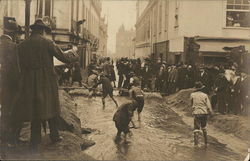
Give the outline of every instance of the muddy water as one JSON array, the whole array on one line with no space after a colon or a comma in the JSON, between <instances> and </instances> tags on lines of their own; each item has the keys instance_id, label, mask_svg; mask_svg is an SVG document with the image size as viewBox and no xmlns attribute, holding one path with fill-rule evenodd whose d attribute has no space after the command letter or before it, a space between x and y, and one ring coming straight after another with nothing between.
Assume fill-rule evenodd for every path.
<instances>
[{"instance_id":1,"label":"muddy water","mask_svg":"<svg viewBox=\"0 0 250 161\"><path fill-rule=\"evenodd\" d=\"M91 128L96 130L94 132L87 136L96 142L96 145L91 147L83 152L99 160L184 160L243 160L245 156L241 154L238 154L230 149L224 144L219 142L216 138L209 137L209 145L206 150L202 148L196 149L193 146L193 138L191 126L186 125L176 113L170 109L166 108L161 104L162 102L158 100L146 100L145 107L143 111L141 128L132 130L133 135L128 139L129 143L127 144L123 143L117 144L114 143L114 139L117 131L112 120L113 115L117 109L111 99L106 99L106 107L103 111L100 97L90 99L82 97L75 97L75 100L78 105L78 116L86 121L82 122L82 126ZM128 100L123 97L115 97L120 105ZM201 146L203 141L201 136L200 138Z\"/></svg>"}]
</instances>

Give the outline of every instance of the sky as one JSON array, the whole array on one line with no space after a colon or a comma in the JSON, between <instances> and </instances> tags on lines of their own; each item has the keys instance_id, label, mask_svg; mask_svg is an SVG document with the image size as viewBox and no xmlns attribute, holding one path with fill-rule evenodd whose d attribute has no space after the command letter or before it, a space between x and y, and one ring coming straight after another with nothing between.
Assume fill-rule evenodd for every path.
<instances>
[{"instance_id":1,"label":"sky","mask_svg":"<svg viewBox=\"0 0 250 161\"><path fill-rule=\"evenodd\" d=\"M108 22L108 50L115 52L116 38L116 33L121 25L124 24L126 30L127 29L135 28L136 18L136 0L102 0L102 15L106 15L106 18Z\"/></svg>"}]
</instances>

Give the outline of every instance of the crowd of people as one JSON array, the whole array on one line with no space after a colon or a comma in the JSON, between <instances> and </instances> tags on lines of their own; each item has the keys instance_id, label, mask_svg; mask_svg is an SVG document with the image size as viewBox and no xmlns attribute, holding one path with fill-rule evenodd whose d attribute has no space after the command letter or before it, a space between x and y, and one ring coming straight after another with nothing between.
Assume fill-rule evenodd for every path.
<instances>
[{"instance_id":1,"label":"crowd of people","mask_svg":"<svg viewBox=\"0 0 250 161\"><path fill-rule=\"evenodd\" d=\"M214 65L207 66L203 65L194 65L182 63L171 65L164 61L159 61L155 63L148 58L141 61L141 59L120 58L115 62L109 58L103 58L101 62L95 63L94 61L89 65L88 72L92 73L93 70L97 69L109 78L114 84L113 86L116 87L116 78L118 78L118 88L121 92L125 89L130 89L132 80L139 79L141 88L145 91L150 91L159 92L163 95L169 95L183 89L193 88L196 82L201 82L205 87L205 93L210 96L212 107L220 113L224 114L228 113L233 114L244 114L248 113L249 99L249 90L250 84L249 75L243 72L241 72L236 63L229 63L226 65L222 65L218 66ZM117 74L115 71L115 66L117 70Z\"/></svg>"},{"instance_id":2,"label":"crowd of people","mask_svg":"<svg viewBox=\"0 0 250 161\"><path fill-rule=\"evenodd\" d=\"M139 122L141 119L140 115L144 105L144 91L148 91L159 92L163 95L169 95L181 90L195 87L205 93L204 100L210 97L212 108L222 114L247 114L249 111L249 94L250 80L248 75L241 71L236 63L222 66L209 66L180 63L176 64L169 64L164 61L160 61L154 62L150 57L143 60L137 59L121 58L115 61L108 57L97 59L93 59L88 66L86 84L83 81L81 70L78 60L77 49L74 48L67 52L62 51L53 41L46 38L47 30L51 30L41 19L37 19L34 24L30 26L32 32L29 37L19 44L15 42L18 31L18 24L14 21L10 21L6 27L5 34L1 36L0 50L1 78L1 89L0 93L1 113L1 144L5 144L10 143L15 144L20 141L20 130L23 122L31 122L31 131L30 146L32 150L36 151L41 140L41 127L44 122L49 124L51 142L55 143L61 140L58 130L58 118L60 115L60 110L58 90L58 80L60 85L72 86L74 82L78 82L80 86L85 86L89 91L90 98L94 95L99 84L102 84L102 99L103 107L105 107L105 99L108 95L113 100L118 109L113 118L118 129L117 138L120 138L121 132L129 133L128 125L132 120L133 112L137 109ZM131 96L132 102L119 106L113 95L113 88L118 87L120 95L127 94ZM53 62L53 56L67 65L56 68L56 74ZM192 98L196 101L196 93ZM118 77L118 84L115 83Z\"/></svg>"}]
</instances>

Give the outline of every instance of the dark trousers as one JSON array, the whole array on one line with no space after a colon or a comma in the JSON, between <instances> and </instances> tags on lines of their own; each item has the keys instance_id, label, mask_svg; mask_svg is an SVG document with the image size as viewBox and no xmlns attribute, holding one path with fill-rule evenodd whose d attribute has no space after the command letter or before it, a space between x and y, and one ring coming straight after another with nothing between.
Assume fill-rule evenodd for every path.
<instances>
[{"instance_id":1,"label":"dark trousers","mask_svg":"<svg viewBox=\"0 0 250 161\"><path fill-rule=\"evenodd\" d=\"M32 146L37 146L40 142L41 144L41 125L42 121L40 120L33 120L31 123L31 137L30 141ZM48 120L48 121L50 132L50 138L52 142L56 141L59 137L58 126L58 119L59 118L55 117Z\"/></svg>"},{"instance_id":2,"label":"dark trousers","mask_svg":"<svg viewBox=\"0 0 250 161\"><path fill-rule=\"evenodd\" d=\"M172 94L176 92L176 83L174 82L170 82L169 84L169 88L170 94Z\"/></svg>"},{"instance_id":3,"label":"dark trousers","mask_svg":"<svg viewBox=\"0 0 250 161\"><path fill-rule=\"evenodd\" d=\"M123 79L124 79L122 74L120 75L119 75L118 88L121 88L123 83Z\"/></svg>"},{"instance_id":4,"label":"dark trousers","mask_svg":"<svg viewBox=\"0 0 250 161\"><path fill-rule=\"evenodd\" d=\"M146 88L151 89L151 80L150 82L149 78L143 78L141 86L142 89Z\"/></svg>"},{"instance_id":5,"label":"dark trousers","mask_svg":"<svg viewBox=\"0 0 250 161\"><path fill-rule=\"evenodd\" d=\"M242 105L241 99L239 94L235 93L233 93L231 99L231 101L230 106L231 104L230 109L232 110L233 114L237 115L241 113L241 103Z\"/></svg>"},{"instance_id":6,"label":"dark trousers","mask_svg":"<svg viewBox=\"0 0 250 161\"><path fill-rule=\"evenodd\" d=\"M217 97L218 111L219 113L224 114L228 112L227 106L226 103L226 97L224 93L219 93L218 92Z\"/></svg>"},{"instance_id":7,"label":"dark trousers","mask_svg":"<svg viewBox=\"0 0 250 161\"><path fill-rule=\"evenodd\" d=\"M217 104L217 98L218 100L217 95L213 95L211 98L211 103L213 111L214 110Z\"/></svg>"},{"instance_id":8,"label":"dark trousers","mask_svg":"<svg viewBox=\"0 0 250 161\"><path fill-rule=\"evenodd\" d=\"M125 80L122 87L128 89L129 88L130 78L128 75L125 75Z\"/></svg>"}]
</instances>

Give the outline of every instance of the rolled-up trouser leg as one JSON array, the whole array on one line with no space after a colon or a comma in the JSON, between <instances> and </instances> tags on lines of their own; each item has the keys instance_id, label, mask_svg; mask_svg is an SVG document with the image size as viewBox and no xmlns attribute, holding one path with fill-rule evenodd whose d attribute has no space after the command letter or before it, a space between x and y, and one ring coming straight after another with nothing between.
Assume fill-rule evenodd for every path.
<instances>
[{"instance_id":1,"label":"rolled-up trouser leg","mask_svg":"<svg viewBox=\"0 0 250 161\"><path fill-rule=\"evenodd\" d=\"M198 145L198 139L199 131L198 130L194 130L194 145Z\"/></svg>"},{"instance_id":2,"label":"rolled-up trouser leg","mask_svg":"<svg viewBox=\"0 0 250 161\"><path fill-rule=\"evenodd\" d=\"M203 131L204 141L205 146L207 146L207 133L206 128L203 128L202 131Z\"/></svg>"}]
</instances>

